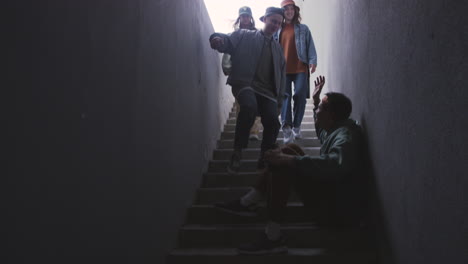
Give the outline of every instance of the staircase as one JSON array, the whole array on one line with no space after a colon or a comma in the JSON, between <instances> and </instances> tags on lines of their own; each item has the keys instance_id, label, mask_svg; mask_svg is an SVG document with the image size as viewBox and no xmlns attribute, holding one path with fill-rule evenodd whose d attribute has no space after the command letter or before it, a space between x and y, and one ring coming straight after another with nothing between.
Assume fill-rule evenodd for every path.
<instances>
[{"instance_id":1,"label":"staircase","mask_svg":"<svg viewBox=\"0 0 468 264\"><path fill-rule=\"evenodd\" d=\"M368 234L360 228L346 229L339 229L323 228L316 225L313 218L305 216L303 205L294 194L288 201L286 223L282 224L282 229L289 250L287 254L277 255L253 256L239 255L235 248L241 244L255 240L260 232L264 232L266 209L264 205L260 210L260 216L254 218L235 216L218 211L212 206L214 203L238 198L247 192L250 186L254 184L257 176L255 172L260 149L260 141L249 141L249 148L243 151L240 172L236 175L230 175L225 171L232 152L236 118L234 106L222 134L209 165L208 172L204 174L202 185L198 190L194 203L188 210L186 221L179 231L178 247L171 252L168 257L168 264L180 264L205 263L209 264L260 263L316 263L320 264L329 263L358 264L376 263L375 252L372 248ZM303 139L295 141L310 155L318 155L320 147L320 143L316 137L313 120L312 104L309 100L302 126L302 133ZM278 143L283 144L281 131L278 137Z\"/></svg>"}]
</instances>

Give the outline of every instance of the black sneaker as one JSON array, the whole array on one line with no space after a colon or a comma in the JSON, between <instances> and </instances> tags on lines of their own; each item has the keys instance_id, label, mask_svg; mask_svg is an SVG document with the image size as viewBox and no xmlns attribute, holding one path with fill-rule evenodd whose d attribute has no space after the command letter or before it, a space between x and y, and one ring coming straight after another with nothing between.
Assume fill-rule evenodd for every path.
<instances>
[{"instance_id":1,"label":"black sneaker","mask_svg":"<svg viewBox=\"0 0 468 264\"><path fill-rule=\"evenodd\" d=\"M251 206L243 206L240 201L240 199L235 200L222 203L217 203L213 206L218 209L225 212L241 216L245 216L254 217L258 215L257 210L256 212L257 207L255 205Z\"/></svg>"},{"instance_id":2,"label":"black sneaker","mask_svg":"<svg viewBox=\"0 0 468 264\"><path fill-rule=\"evenodd\" d=\"M285 243L285 239L281 237L280 239L274 241L269 239L263 231L259 238L255 241L250 243L244 244L239 246L237 250L239 254L252 255L280 254L288 253L288 249Z\"/></svg>"},{"instance_id":3,"label":"black sneaker","mask_svg":"<svg viewBox=\"0 0 468 264\"><path fill-rule=\"evenodd\" d=\"M227 170L229 174L237 174L240 168L241 162L241 156L240 152L237 152L235 150L231 157Z\"/></svg>"}]
</instances>

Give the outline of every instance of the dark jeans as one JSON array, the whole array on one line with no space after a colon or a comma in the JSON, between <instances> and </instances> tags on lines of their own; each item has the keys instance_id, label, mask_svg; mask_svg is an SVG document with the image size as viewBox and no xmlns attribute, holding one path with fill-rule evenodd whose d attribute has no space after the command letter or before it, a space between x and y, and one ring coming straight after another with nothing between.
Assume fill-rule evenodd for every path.
<instances>
[{"instance_id":1,"label":"dark jeans","mask_svg":"<svg viewBox=\"0 0 468 264\"><path fill-rule=\"evenodd\" d=\"M254 187L259 191L264 194L267 199L267 210L269 220L280 223L285 220L287 203L291 193L294 190L302 201L306 209L306 216L314 218L319 224L324 225L340 226L355 225L358 220L356 215L352 215L340 206L337 200L338 195L345 195L346 191L341 190L341 186L335 182L327 182L319 180L312 175L305 175L294 169L288 167L284 168L280 167L269 167L260 176ZM297 144L288 144L281 148L282 152L286 154L298 156L302 156L305 154ZM353 198L347 195L346 199Z\"/></svg>"},{"instance_id":2,"label":"dark jeans","mask_svg":"<svg viewBox=\"0 0 468 264\"><path fill-rule=\"evenodd\" d=\"M261 149L262 153L267 150L273 148L276 142L280 126L278 118L278 108L277 103L267 98L257 94L252 89L243 89L237 96L237 100L239 104L240 108L236 123L234 146L235 149L242 149L247 147L250 130L254 122L257 115L261 116L261 121L264 128L263 133L263 139L261 145Z\"/></svg>"}]
</instances>

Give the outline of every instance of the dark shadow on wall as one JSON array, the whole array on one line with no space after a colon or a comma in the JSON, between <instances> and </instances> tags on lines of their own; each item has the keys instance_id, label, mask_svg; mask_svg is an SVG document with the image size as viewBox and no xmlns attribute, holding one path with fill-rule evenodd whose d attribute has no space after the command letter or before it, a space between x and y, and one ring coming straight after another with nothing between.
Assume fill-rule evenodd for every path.
<instances>
[{"instance_id":1,"label":"dark shadow on wall","mask_svg":"<svg viewBox=\"0 0 468 264\"><path fill-rule=\"evenodd\" d=\"M364 203L365 219L366 226L370 236L370 241L374 247L373 249L376 250L377 258L379 264L391 264L396 263L394 251L391 242L391 238L388 229L388 225L385 220L385 216L384 212L383 203L380 198L378 184L375 176L375 172L371 155L370 156L369 138L367 132L367 126L365 117L361 115L360 120L363 133L363 143L364 167L366 198Z\"/></svg>"}]
</instances>

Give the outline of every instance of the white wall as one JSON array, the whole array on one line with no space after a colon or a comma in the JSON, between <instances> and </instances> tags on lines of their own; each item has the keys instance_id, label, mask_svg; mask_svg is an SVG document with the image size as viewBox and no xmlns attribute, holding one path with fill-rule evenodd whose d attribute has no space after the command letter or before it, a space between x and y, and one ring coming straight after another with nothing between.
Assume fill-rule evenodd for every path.
<instances>
[{"instance_id":1,"label":"white wall","mask_svg":"<svg viewBox=\"0 0 468 264\"><path fill-rule=\"evenodd\" d=\"M362 122L368 141L373 188L372 202L382 263L468 263L467 239L468 235L468 210L466 192L468 185L467 146L468 117L464 114L468 109L468 99L466 55L468 23L465 13L468 3L462 1L414 0L410 1L362 0L345 1L333 0L302 0L304 22L310 26L318 45L319 71L328 76L327 85L330 90L346 93L352 100L354 105L352 116Z\"/></svg>"},{"instance_id":2,"label":"white wall","mask_svg":"<svg viewBox=\"0 0 468 264\"><path fill-rule=\"evenodd\" d=\"M8 179L8 197L5 213L9 220L7 237L7 263L163 263L167 252L176 246L178 228L183 223L187 208L191 203L233 102L230 88L225 86L225 77L221 76L220 55L210 48L208 40L213 28L202 0L142 0L96 1L23 1L9 2L5 9L11 16L7 25L8 64L7 83L1 87L10 87L15 96L8 106L12 132Z\"/></svg>"}]
</instances>

